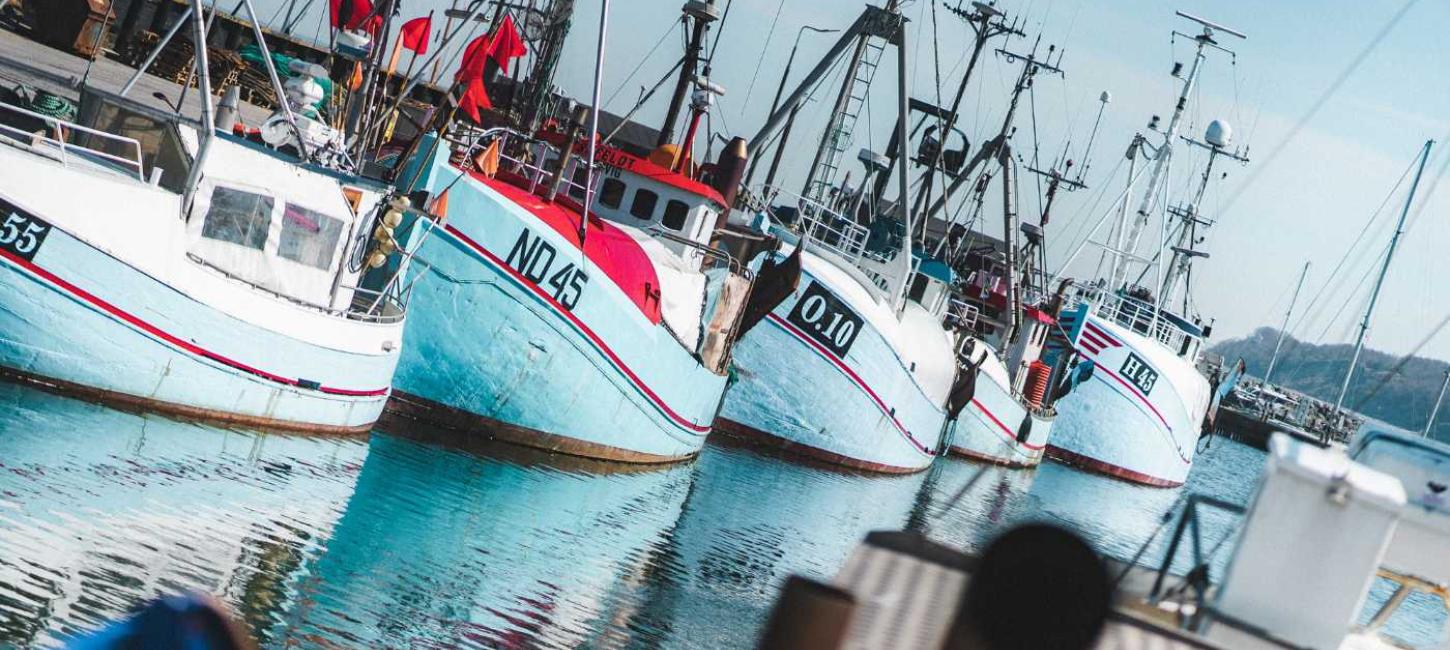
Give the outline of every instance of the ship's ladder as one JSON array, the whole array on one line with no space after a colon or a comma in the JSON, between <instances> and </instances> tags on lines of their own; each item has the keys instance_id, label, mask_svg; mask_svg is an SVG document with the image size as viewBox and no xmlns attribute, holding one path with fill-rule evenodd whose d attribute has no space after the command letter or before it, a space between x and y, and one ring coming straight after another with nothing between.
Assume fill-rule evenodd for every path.
<instances>
[{"instance_id":1,"label":"ship's ladder","mask_svg":"<svg viewBox=\"0 0 1450 650\"><path fill-rule=\"evenodd\" d=\"M828 123L825 138L825 154L822 159L817 180L806 195L819 201L827 195L827 190L833 186L836 174L842 162L844 152L850 148L858 117L865 107L873 78L887 43L883 39L866 36L861 58L849 83L847 96L841 107Z\"/></svg>"}]
</instances>

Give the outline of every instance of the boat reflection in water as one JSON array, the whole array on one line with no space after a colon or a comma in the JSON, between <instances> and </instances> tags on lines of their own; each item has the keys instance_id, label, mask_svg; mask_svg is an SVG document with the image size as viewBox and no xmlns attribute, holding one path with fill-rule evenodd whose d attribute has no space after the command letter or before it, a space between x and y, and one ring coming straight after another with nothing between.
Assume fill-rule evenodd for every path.
<instances>
[{"instance_id":1,"label":"boat reflection in water","mask_svg":"<svg viewBox=\"0 0 1450 650\"><path fill-rule=\"evenodd\" d=\"M660 539L677 520L693 473L689 466L652 468L597 462L415 429L401 436L376 433L353 494L325 552L307 566L306 597L277 632L282 644L316 645L325 642L361 647L465 646L480 647L597 647L624 645L634 632L632 621L640 607L638 585L651 579L659 564Z\"/></svg>"},{"instance_id":2,"label":"boat reflection in water","mask_svg":"<svg viewBox=\"0 0 1450 650\"><path fill-rule=\"evenodd\" d=\"M712 443L696 463L699 473L672 537L671 560L676 570L674 583L660 586L651 609L652 615L671 622L671 635L665 647L751 647L781 584L792 572L828 580L867 531L905 527L918 507L923 485L936 476L934 471L902 476L870 475L778 457L780 453Z\"/></svg>"},{"instance_id":3,"label":"boat reflection in water","mask_svg":"<svg viewBox=\"0 0 1450 650\"><path fill-rule=\"evenodd\" d=\"M357 472L368 452L363 438L315 438L242 433L150 416L136 415L0 382L0 604L0 647L52 645L73 632L98 627L159 594L198 589L214 593L235 607L253 629L263 630L295 595L296 571L328 535L352 491Z\"/></svg>"}]
</instances>

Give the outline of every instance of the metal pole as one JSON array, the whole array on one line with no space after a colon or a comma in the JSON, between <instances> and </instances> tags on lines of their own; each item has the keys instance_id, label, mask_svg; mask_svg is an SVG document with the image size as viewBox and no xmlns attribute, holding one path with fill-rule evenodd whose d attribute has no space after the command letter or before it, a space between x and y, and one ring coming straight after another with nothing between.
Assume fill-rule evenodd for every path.
<instances>
[{"instance_id":1,"label":"metal pole","mask_svg":"<svg viewBox=\"0 0 1450 650\"><path fill-rule=\"evenodd\" d=\"M703 58L704 40L711 19L690 13L691 6L687 3L685 14L693 19L693 29L675 91L673 95L657 138L656 147L661 147L671 142L678 117L695 76L699 65ZM714 0L705 0L704 11L713 13L714 9Z\"/></svg>"},{"instance_id":2,"label":"metal pole","mask_svg":"<svg viewBox=\"0 0 1450 650\"><path fill-rule=\"evenodd\" d=\"M1362 320L1350 364L1335 403L1336 412L1340 411L1359 358L1361 355L1376 303L1399 240L1404 231L1404 225L1430 154L1434 141L1427 140L1423 148L1417 171L1397 224L1396 229L1377 278L1366 311Z\"/></svg>"},{"instance_id":3,"label":"metal pole","mask_svg":"<svg viewBox=\"0 0 1450 650\"><path fill-rule=\"evenodd\" d=\"M791 111L783 129L772 159L764 184L767 187L773 186L774 184L784 151L800 107L798 104Z\"/></svg>"},{"instance_id":4,"label":"metal pole","mask_svg":"<svg viewBox=\"0 0 1450 650\"><path fill-rule=\"evenodd\" d=\"M833 33L839 30L817 28L809 25L804 25L799 28L798 33L784 69L768 114L774 114L778 108L780 100L787 82L792 65L797 52L800 40L806 29L819 33ZM758 159L753 158L750 167L746 175L744 184L748 186L757 167ZM782 135L777 150L777 154L785 145L789 130L787 126L786 133Z\"/></svg>"},{"instance_id":5,"label":"metal pole","mask_svg":"<svg viewBox=\"0 0 1450 650\"><path fill-rule=\"evenodd\" d=\"M279 105L297 140L298 148L301 158L305 163L313 158L308 150L306 141L297 123L296 118L286 98L285 89L278 75L259 20L256 14L251 0L243 0L249 18L253 25L254 34L263 62L263 66L267 73L271 84L277 96Z\"/></svg>"},{"instance_id":6,"label":"metal pole","mask_svg":"<svg viewBox=\"0 0 1450 650\"><path fill-rule=\"evenodd\" d=\"M807 94L851 43L865 29L868 13L863 13L832 47L828 52L806 76L787 99L770 115L766 122L750 140L748 154L753 158L757 156L775 130L779 128L788 115L803 103Z\"/></svg>"},{"instance_id":7,"label":"metal pole","mask_svg":"<svg viewBox=\"0 0 1450 650\"><path fill-rule=\"evenodd\" d=\"M122 97L126 96L144 73L154 62L161 52L190 17L195 8L189 5L182 14L157 44L120 91ZM172 0L163 0L167 3Z\"/></svg>"},{"instance_id":8,"label":"metal pole","mask_svg":"<svg viewBox=\"0 0 1450 650\"><path fill-rule=\"evenodd\" d=\"M602 73L604 62L609 0L601 0L601 9L595 73L592 92L592 104L588 134L588 156L586 178L585 197L580 225L580 241L581 259L586 259L583 255L585 238L587 233L588 215L594 199L594 165L597 153L599 109L602 86Z\"/></svg>"},{"instance_id":9,"label":"metal pole","mask_svg":"<svg viewBox=\"0 0 1450 650\"><path fill-rule=\"evenodd\" d=\"M201 122L198 134L198 149L186 179L182 205L183 212L189 210L204 168L211 143L215 137L215 122L213 112L208 56L206 45L206 24L203 13L199 7L201 0L193 0L191 15L194 29L195 57L201 104Z\"/></svg>"},{"instance_id":10,"label":"metal pole","mask_svg":"<svg viewBox=\"0 0 1450 650\"><path fill-rule=\"evenodd\" d=\"M1310 262L1306 262L1285 313L1279 336L1269 363L1263 377L1263 383L1269 383L1287 333L1291 316L1311 264Z\"/></svg>"},{"instance_id":11,"label":"metal pole","mask_svg":"<svg viewBox=\"0 0 1450 650\"><path fill-rule=\"evenodd\" d=\"M1182 117L1188 105L1190 96L1205 57L1204 51L1207 42L1200 38L1190 71L1183 84L1174 112L1164 133L1164 141L1154 156L1154 167L1137 213L1127 233L1125 246L1135 250L1143 229L1156 206L1161 181L1166 180L1168 165L1171 160ZM1108 285L1113 288L1126 280L1130 258L1123 254L1114 269Z\"/></svg>"},{"instance_id":12,"label":"metal pole","mask_svg":"<svg viewBox=\"0 0 1450 650\"><path fill-rule=\"evenodd\" d=\"M1433 428L1436 418L1446 394L1447 388L1450 388L1450 370L1447 370L1440 391L1429 416L1428 420L1422 433L1422 437L1428 438Z\"/></svg>"},{"instance_id":13,"label":"metal pole","mask_svg":"<svg viewBox=\"0 0 1450 650\"><path fill-rule=\"evenodd\" d=\"M904 308L913 262L912 235L913 231L912 216L906 204L909 194L909 180L908 165L903 163L898 167L899 175L899 194L897 202L898 211L903 221L903 238L900 253L903 267L897 294L895 298L895 307L899 311ZM898 50L898 111L897 129L899 157L903 161L908 160L908 119L909 115L908 96L908 54L907 23L903 20L900 24L896 45Z\"/></svg>"}]
</instances>

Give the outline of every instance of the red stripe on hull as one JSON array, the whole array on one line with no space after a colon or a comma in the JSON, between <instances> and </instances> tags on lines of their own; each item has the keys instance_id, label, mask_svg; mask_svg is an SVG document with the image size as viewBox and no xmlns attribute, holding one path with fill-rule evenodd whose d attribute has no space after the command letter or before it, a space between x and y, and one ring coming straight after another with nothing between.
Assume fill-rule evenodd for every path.
<instances>
[{"instance_id":1,"label":"red stripe on hull","mask_svg":"<svg viewBox=\"0 0 1450 650\"><path fill-rule=\"evenodd\" d=\"M1046 452L1047 456L1062 463L1086 469L1126 481L1158 487L1168 488L1182 486L1182 482L1163 479L1117 466L1054 446L1049 445Z\"/></svg>"},{"instance_id":2,"label":"red stripe on hull","mask_svg":"<svg viewBox=\"0 0 1450 650\"><path fill-rule=\"evenodd\" d=\"M44 280L99 310L183 351L273 382L309 390L330 394L359 397L384 396L390 388L366 389L350 389L319 385L315 388L304 386L301 380L289 378L265 371L221 355L184 340L151 324L88 292L44 269L5 250L0 250L0 257L14 265Z\"/></svg>"},{"instance_id":3,"label":"red stripe on hull","mask_svg":"<svg viewBox=\"0 0 1450 650\"><path fill-rule=\"evenodd\" d=\"M924 470L927 467L911 468L871 462L846 456L794 441L788 440L775 435L720 416L716 421L716 430L721 433L763 447L781 450L786 454L848 468L886 474L910 474Z\"/></svg>"},{"instance_id":4,"label":"red stripe on hull","mask_svg":"<svg viewBox=\"0 0 1450 650\"><path fill-rule=\"evenodd\" d=\"M1085 322L1085 333L1090 332L1105 341L1109 346L1116 347L1122 344L1114 337L1110 335L1089 320Z\"/></svg>"},{"instance_id":5,"label":"red stripe on hull","mask_svg":"<svg viewBox=\"0 0 1450 650\"><path fill-rule=\"evenodd\" d=\"M1095 347L1100 348L1108 347L1108 344L1100 338L1093 335L1090 331L1085 330L1081 333L1080 340L1084 345L1090 344Z\"/></svg>"},{"instance_id":6,"label":"red stripe on hull","mask_svg":"<svg viewBox=\"0 0 1450 650\"><path fill-rule=\"evenodd\" d=\"M987 409L977 399L973 398L972 403L980 412L988 417L1000 430L1012 444L1016 445L1028 450L1037 451L1043 449L1045 445L1031 445L1024 442L1018 442L1016 434Z\"/></svg>"},{"instance_id":7,"label":"red stripe on hull","mask_svg":"<svg viewBox=\"0 0 1450 650\"><path fill-rule=\"evenodd\" d=\"M768 318L814 349L848 377L863 391L868 395L899 432L919 451L929 456L935 455L930 449L919 441L897 420L892 411L876 393L852 370L822 346L781 317L777 316L773 313L768 313Z\"/></svg>"},{"instance_id":8,"label":"red stripe on hull","mask_svg":"<svg viewBox=\"0 0 1450 650\"><path fill-rule=\"evenodd\" d=\"M484 257L488 262L508 275L517 283L530 291L558 314L562 316L579 331L622 372L629 381L658 409L673 421L676 425L699 434L708 434L711 426L696 424L675 411L634 373L594 331L551 296L480 244L451 225L445 225L444 230Z\"/></svg>"},{"instance_id":9,"label":"red stripe on hull","mask_svg":"<svg viewBox=\"0 0 1450 650\"><path fill-rule=\"evenodd\" d=\"M94 387L7 367L0 366L0 379L69 398L98 403L117 410L138 413L155 413L178 420L230 427L239 427L266 432L311 434L316 435L366 435L376 423L371 422L354 426L317 424L249 415L188 405Z\"/></svg>"}]
</instances>

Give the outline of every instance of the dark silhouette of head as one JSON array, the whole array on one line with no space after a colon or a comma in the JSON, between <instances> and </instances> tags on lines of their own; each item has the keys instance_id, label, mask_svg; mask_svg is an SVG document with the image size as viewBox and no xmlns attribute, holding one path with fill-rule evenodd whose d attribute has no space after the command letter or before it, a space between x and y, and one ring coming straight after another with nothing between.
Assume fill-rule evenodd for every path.
<instances>
[{"instance_id":1,"label":"dark silhouette of head","mask_svg":"<svg viewBox=\"0 0 1450 650\"><path fill-rule=\"evenodd\" d=\"M972 574L947 647L1001 650L1081 649L1090 647L1101 632L1110 609L1111 588L1104 562L1085 541L1072 532L1047 524L1028 524L1013 529L996 538L988 547Z\"/></svg>"}]
</instances>

